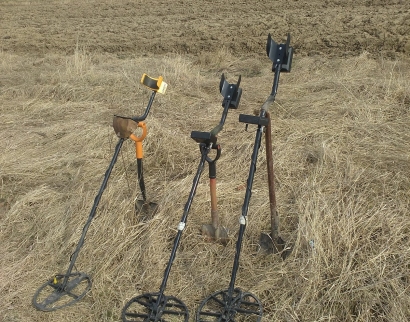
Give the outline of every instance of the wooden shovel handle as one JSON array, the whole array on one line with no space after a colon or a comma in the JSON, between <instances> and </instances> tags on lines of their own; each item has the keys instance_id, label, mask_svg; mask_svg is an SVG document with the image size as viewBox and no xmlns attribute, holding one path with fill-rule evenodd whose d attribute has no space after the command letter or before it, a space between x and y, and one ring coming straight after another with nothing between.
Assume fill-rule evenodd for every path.
<instances>
[{"instance_id":1,"label":"wooden shovel handle","mask_svg":"<svg viewBox=\"0 0 410 322\"><path fill-rule=\"evenodd\" d=\"M268 119L268 124L266 128L265 134L266 152L268 176L269 196L270 203L271 221L271 236L274 241L276 241L279 235L279 217L277 211L274 178L274 174L272 150L271 127L271 120L269 112L266 112L266 116Z\"/></svg>"},{"instance_id":2,"label":"wooden shovel handle","mask_svg":"<svg viewBox=\"0 0 410 322\"><path fill-rule=\"evenodd\" d=\"M216 185L216 178L211 178L210 181L210 185L211 205L211 216L212 224L216 229L219 225L219 219L217 207Z\"/></svg>"}]
</instances>

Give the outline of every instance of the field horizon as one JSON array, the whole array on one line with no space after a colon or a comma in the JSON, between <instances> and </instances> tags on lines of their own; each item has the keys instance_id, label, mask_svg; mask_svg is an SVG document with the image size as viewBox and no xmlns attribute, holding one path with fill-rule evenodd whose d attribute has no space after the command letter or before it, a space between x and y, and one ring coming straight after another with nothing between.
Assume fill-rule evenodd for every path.
<instances>
[{"instance_id":1,"label":"field horizon","mask_svg":"<svg viewBox=\"0 0 410 322\"><path fill-rule=\"evenodd\" d=\"M201 2L172 1L173 5L146 6L142 1L86 1L77 7L75 1L53 1L48 4L38 1L4 1L0 6L0 104L1 108L0 205L0 290L3 300L0 306L0 321L121 321L121 309L134 296L159 289L177 229L199 161L198 144L190 138L191 131L209 131L219 122L222 111L219 83L222 73L233 83L241 74L243 94L238 110L229 111L223 131L217 136L223 152L217 166L217 195L222 224L229 230L227 246L207 240L201 233L201 225L211 223L208 170L205 166L164 294L180 298L188 307L192 322L203 298L228 287L256 129L238 122L239 114L254 114L269 95L273 82L272 64L264 51L267 34L282 43L290 31L295 49L292 71L281 75L277 99L271 109L274 168L281 236L293 250L284 261L276 254L262 253L259 244L260 234L270 231L269 202L264 139L260 148L236 286L257 296L263 305L263 321L410 321L410 245L409 241L410 177L410 9L406 1L357 1L331 1L306 3L278 1L283 7L280 28L269 25L268 10L274 9L269 1L237 4L237 14L244 21L224 21L230 6L207 0L202 12ZM113 115L133 116L142 114L152 92L139 83L143 72L153 77L163 76L169 87L164 95L157 94L146 122L149 134L144 141L144 172L148 199L159 203L159 212L146 222L135 214L134 201L141 197L138 187L134 143L126 139L73 270L91 275L93 287L78 304L53 312L39 312L30 304L37 289L55 275L66 271L118 141L112 127ZM307 36L314 25L318 32ZM391 14L391 24L382 19Z\"/></svg>"}]
</instances>

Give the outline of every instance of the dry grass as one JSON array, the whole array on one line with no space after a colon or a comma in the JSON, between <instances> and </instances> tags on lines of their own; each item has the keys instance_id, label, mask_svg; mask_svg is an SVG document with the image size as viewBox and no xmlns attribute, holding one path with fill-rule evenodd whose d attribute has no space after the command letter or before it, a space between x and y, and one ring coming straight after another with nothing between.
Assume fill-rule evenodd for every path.
<instances>
[{"instance_id":1,"label":"dry grass","mask_svg":"<svg viewBox=\"0 0 410 322\"><path fill-rule=\"evenodd\" d=\"M174 237L199 159L197 144L189 138L190 130L208 131L219 121L222 110L218 87L221 72L226 72L230 82L243 74L243 96L239 111L230 111L225 128L219 138L224 153L218 164L218 198L223 221L230 231L231 242L225 247L204 241L199 232L201 225L210 222L209 196L206 171L201 180L170 278L166 293L178 297L188 305L192 317L201 300L211 293L228 287L234 252L234 245L254 138L254 127L246 132L238 120L238 113L250 113L262 103L270 91L272 78L269 60L238 60L225 49L212 55L208 53L194 59L176 55L129 59L87 52L86 48L77 48L71 57L45 55L40 59L0 52L1 155L0 160L0 292L2 296L0 315L2 321L119 321L122 307L131 297L141 293L158 290ZM321 56L302 58L295 56L292 73L282 75L277 102L272 110L274 153L278 205L281 218L281 235L294 246L291 256L283 262L278 256L256 254L259 233L269 230L268 201L264 149L260 152L237 286L257 294L264 306L264 321L408 321L410 317L409 244L410 166L410 63L405 60L372 59L365 53L355 58L329 60ZM77 262L77 269L93 276L93 288L86 297L74 307L50 313L37 312L30 303L35 290L55 273L65 271L112 155L117 140L110 126L113 114L139 115L148 101L149 92L138 83L143 71L153 76L163 75L169 86L166 96L157 95L147 122L149 134L145 142L145 174L149 198L160 202L160 212L147 223L138 222L133 211L133 200L139 195L132 142L125 143Z\"/></svg>"}]
</instances>

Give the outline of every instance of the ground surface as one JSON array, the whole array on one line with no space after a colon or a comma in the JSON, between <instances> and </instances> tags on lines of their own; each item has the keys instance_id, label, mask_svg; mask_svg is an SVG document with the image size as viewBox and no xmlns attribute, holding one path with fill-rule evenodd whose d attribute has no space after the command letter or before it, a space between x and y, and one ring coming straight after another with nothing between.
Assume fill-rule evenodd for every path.
<instances>
[{"instance_id":1,"label":"ground surface","mask_svg":"<svg viewBox=\"0 0 410 322\"><path fill-rule=\"evenodd\" d=\"M219 86L221 72L233 83L241 74L243 93L239 111L230 111L218 141L222 146L222 156L218 163L218 205L223 223L230 232L227 246L207 241L200 233L201 224L210 223L210 199L206 168L201 178L165 292L184 301L190 311L192 322L201 301L213 292L228 288L235 250L235 243L254 141L255 128L238 123L238 113L252 114L271 92L273 73L264 49L268 32L280 43L289 31L295 51L291 74L282 74L276 103L272 108L274 165L281 235L293 252L284 262L278 255L260 253L260 232L270 232L264 143L260 150L236 286L257 295L263 305L265 321L410 321L410 153L410 1L179 1L17 1L0 1L0 293L0 321L120 321L121 310L132 296L158 291L199 158L198 147L189 137L192 130L210 131L221 118ZM65 272L118 141L111 128L113 114L140 115L151 93L138 83L143 72L156 76L162 75L169 86L166 95L157 95L147 121L149 133L144 143L147 196L161 205L155 217L145 222L134 213L134 198L141 198L135 172L134 145L126 140L74 268L89 274L93 280L92 290L77 305L47 314L34 309L30 302L38 288L55 274Z\"/></svg>"},{"instance_id":2,"label":"ground surface","mask_svg":"<svg viewBox=\"0 0 410 322\"><path fill-rule=\"evenodd\" d=\"M288 32L294 37L292 43L299 54L309 54L322 53L333 56L346 56L352 54L359 54L365 50L374 53L385 51L391 54L398 52L410 54L410 23L409 2L404 0L314 1L238 1L234 2L208 1L158 1L151 3L144 1L85 1L78 3L71 1L50 1L46 4L39 1L2 1L0 47L9 52L40 54L55 52L66 54L72 53L77 43L93 52L109 52L124 56L175 53L197 55L205 51L215 51L222 47L226 47L232 50L235 56L254 55L263 55L266 36L269 32L283 39Z\"/></svg>"}]
</instances>

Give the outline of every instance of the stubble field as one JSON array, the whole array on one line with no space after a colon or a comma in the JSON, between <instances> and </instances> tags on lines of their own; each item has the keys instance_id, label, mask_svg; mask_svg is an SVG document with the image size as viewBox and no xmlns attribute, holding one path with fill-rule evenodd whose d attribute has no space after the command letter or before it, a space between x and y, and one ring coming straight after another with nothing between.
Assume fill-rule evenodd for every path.
<instances>
[{"instance_id":1,"label":"stubble field","mask_svg":"<svg viewBox=\"0 0 410 322\"><path fill-rule=\"evenodd\" d=\"M218 85L222 72L234 83L241 74L243 93L239 109L230 111L223 131L217 136L223 152L218 165L218 204L222 222L230 232L227 246L205 240L200 232L201 224L210 223L210 198L206 167L202 175L165 293L179 298L188 306L192 322L200 302L211 293L228 288L235 251L235 244L256 128L238 122L239 113L252 114L270 94L273 76L264 45L269 32L276 41L283 42L289 31L295 51L291 74L282 74L276 104L271 108L274 167L281 235L293 250L287 259L259 252L259 234L270 230L265 148L260 150L236 286L257 296L264 306L263 321L410 321L410 245L409 241L410 175L410 6L408 1L243 1L234 2L200 1L47 1L29 1L2 1L0 5L0 250L0 321L120 321L122 306L135 295L158 291L200 156L197 143L190 139L191 130L209 131L219 122L222 110ZM143 72L155 77L162 75L169 86L165 95L157 94L146 123L149 132L144 144L144 167L148 198L161 205L155 217L145 222L134 213L134 198L139 198L134 145L129 139L125 142L74 269L89 274L93 280L92 290L76 305L53 312L39 312L30 304L35 291L55 274L65 272L113 154L117 139L111 126L113 114L130 116L142 114L151 93L138 82Z\"/></svg>"}]
</instances>

